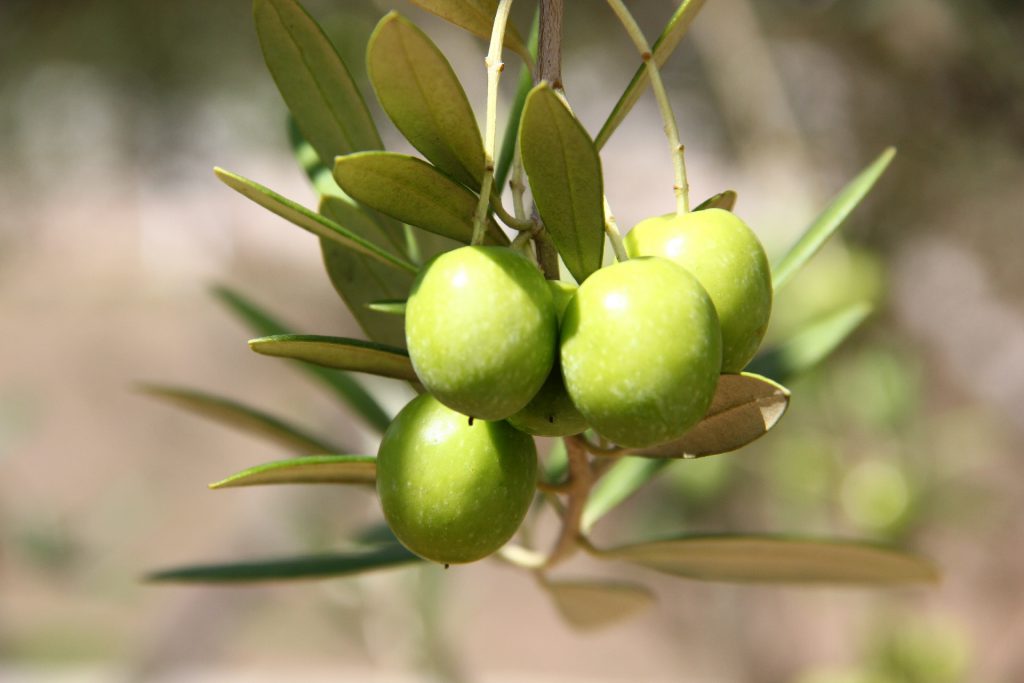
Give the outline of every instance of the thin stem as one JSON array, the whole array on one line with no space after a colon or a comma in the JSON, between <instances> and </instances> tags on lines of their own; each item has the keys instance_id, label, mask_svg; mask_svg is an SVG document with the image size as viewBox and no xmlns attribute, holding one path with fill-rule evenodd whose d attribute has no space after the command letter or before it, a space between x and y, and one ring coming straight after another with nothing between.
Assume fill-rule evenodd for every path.
<instances>
[{"instance_id":1,"label":"thin stem","mask_svg":"<svg viewBox=\"0 0 1024 683\"><path fill-rule=\"evenodd\" d=\"M571 488L571 482L567 481L559 483L552 483L541 481L537 481L537 489L545 493L567 493Z\"/></svg>"},{"instance_id":2,"label":"thin stem","mask_svg":"<svg viewBox=\"0 0 1024 683\"><path fill-rule=\"evenodd\" d=\"M538 569L544 566L545 561L545 557L541 554L527 548L514 544L507 544L498 550L498 556L502 559L514 565L529 569Z\"/></svg>"},{"instance_id":3,"label":"thin stem","mask_svg":"<svg viewBox=\"0 0 1024 683\"><path fill-rule=\"evenodd\" d=\"M563 0L540 0L540 19L537 68L535 83L546 79L556 91L563 91L561 76L561 52L562 24L564 11Z\"/></svg>"},{"instance_id":4,"label":"thin stem","mask_svg":"<svg viewBox=\"0 0 1024 683\"><path fill-rule=\"evenodd\" d=\"M532 221L528 220L521 220L517 217L509 214L502 204L499 196L496 193L492 195L491 203L491 207L499 219L509 227L519 232L532 231L535 227Z\"/></svg>"},{"instance_id":5,"label":"thin stem","mask_svg":"<svg viewBox=\"0 0 1024 683\"><path fill-rule=\"evenodd\" d=\"M669 143L675 172L675 183L674 187L678 214L689 212L689 190L684 157L684 148L680 141L675 119L657 64L653 58L651 48L634 18L621 0L607 0L610 7L616 15L640 54L647 70L653 92L657 99L664 126L665 133Z\"/></svg>"},{"instance_id":6,"label":"thin stem","mask_svg":"<svg viewBox=\"0 0 1024 683\"><path fill-rule=\"evenodd\" d=\"M561 531L554 547L544 564L545 568L550 568L569 557L576 549L580 533L581 518L592 483L592 475L589 460L581 439L568 436L565 440L569 464L568 499Z\"/></svg>"},{"instance_id":7,"label":"thin stem","mask_svg":"<svg viewBox=\"0 0 1024 683\"><path fill-rule=\"evenodd\" d=\"M485 167L479 199L474 219L474 227L471 245L483 244L487 220L487 213L494 177L497 118L498 85L504 66L501 57L505 31L512 0L500 0L493 25L489 49L485 62L488 73L487 100L484 147Z\"/></svg>"},{"instance_id":8,"label":"thin stem","mask_svg":"<svg viewBox=\"0 0 1024 683\"><path fill-rule=\"evenodd\" d=\"M604 227L611 244L616 257L616 260L620 262L628 260L628 256L623 243L621 234L607 198L607 196L603 196L605 219Z\"/></svg>"}]
</instances>

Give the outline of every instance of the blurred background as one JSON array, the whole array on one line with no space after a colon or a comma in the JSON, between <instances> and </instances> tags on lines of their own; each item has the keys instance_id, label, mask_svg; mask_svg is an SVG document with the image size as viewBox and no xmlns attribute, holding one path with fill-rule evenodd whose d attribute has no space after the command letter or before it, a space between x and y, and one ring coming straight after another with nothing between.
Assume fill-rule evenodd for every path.
<instances>
[{"instance_id":1,"label":"blurred background","mask_svg":"<svg viewBox=\"0 0 1024 683\"><path fill-rule=\"evenodd\" d=\"M794 401L780 428L742 452L675 465L595 529L601 543L678 531L769 531L832 534L894 542L935 559L945 575L938 587L889 590L757 587L694 583L575 558L560 575L634 577L654 587L656 607L627 623L594 633L573 632L528 575L489 561L444 572L433 567L396 570L355 579L250 588L147 586L139 578L150 569L198 561L246 559L330 549L381 515L372 493L331 487L273 487L211 493L205 485L245 467L284 456L275 447L159 403L134 389L142 380L188 386L246 401L343 440L355 453L375 450L372 433L293 367L248 352L249 331L210 293L214 285L234 286L301 331L354 336L359 333L326 279L316 240L227 190L210 173L219 164L312 206L315 196L288 151L284 108L262 63L247 1L151 3L138 0L2 0L0 18L0 681L713 681L800 683L1016 682L1024 678L1024 477L1020 476L1024 391L1024 7L1014 0L711 0L664 73L679 117L695 201L728 188L739 192L737 212L758 231L770 253L779 254L839 188L889 144L900 149L895 163L843 231L777 300L770 338L783 340L807 323L858 299L876 302L878 311L835 357L793 385ZM604 2L567 3L564 74L568 97L594 135L638 62ZM609 198L623 227L673 208L672 173L653 99L647 94L602 152ZM484 109L483 43L397 0L307 1L357 74L368 33L382 13L396 7L423 27L451 58L479 112ZM676 5L666 0L631 2L649 37L656 36ZM521 1L513 17L525 34L532 8ZM404 150L395 130L380 119L388 145ZM392 410L406 399L375 383Z\"/></svg>"}]
</instances>

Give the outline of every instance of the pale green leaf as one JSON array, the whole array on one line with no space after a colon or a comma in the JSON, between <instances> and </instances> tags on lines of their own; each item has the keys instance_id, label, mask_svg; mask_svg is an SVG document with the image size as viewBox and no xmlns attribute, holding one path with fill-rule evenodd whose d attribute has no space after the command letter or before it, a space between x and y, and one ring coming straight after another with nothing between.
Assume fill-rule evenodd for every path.
<instances>
[{"instance_id":1,"label":"pale green leaf","mask_svg":"<svg viewBox=\"0 0 1024 683\"><path fill-rule=\"evenodd\" d=\"M485 40L490 40L492 27L497 10L498 0L412 0L413 4L450 22ZM524 58L528 62L532 61L529 52L520 35L512 25L508 23L504 39L504 45Z\"/></svg>"},{"instance_id":2,"label":"pale green leaf","mask_svg":"<svg viewBox=\"0 0 1024 683\"><path fill-rule=\"evenodd\" d=\"M716 208L722 209L728 211L733 211L737 198L737 193L731 189L712 196L697 206L694 211Z\"/></svg>"},{"instance_id":3,"label":"pale green leaf","mask_svg":"<svg viewBox=\"0 0 1024 683\"><path fill-rule=\"evenodd\" d=\"M259 354L304 361L325 367L371 374L410 381L418 381L406 351L402 349L365 341L345 338L313 335L275 335L249 340L249 347Z\"/></svg>"},{"instance_id":4,"label":"pale green leaf","mask_svg":"<svg viewBox=\"0 0 1024 683\"><path fill-rule=\"evenodd\" d=\"M313 147L302 134L293 116L289 114L287 118L287 129L289 141L294 157L320 195L340 195L340 190L334 180L329 167L325 165Z\"/></svg>"},{"instance_id":5,"label":"pale green leaf","mask_svg":"<svg viewBox=\"0 0 1024 683\"><path fill-rule=\"evenodd\" d=\"M271 440L292 451L304 454L343 451L341 447L274 416L232 400L193 390L159 385L142 385L140 391L228 426Z\"/></svg>"},{"instance_id":6,"label":"pale green leaf","mask_svg":"<svg viewBox=\"0 0 1024 683\"><path fill-rule=\"evenodd\" d=\"M786 284L800 268L805 263L818 251L866 196L887 168L895 156L896 150L890 147L841 190L824 211L817 217L785 255L772 265L773 285L776 291Z\"/></svg>"},{"instance_id":7,"label":"pale green leaf","mask_svg":"<svg viewBox=\"0 0 1024 683\"><path fill-rule=\"evenodd\" d=\"M585 506L581 522L581 528L585 534L596 522L639 490L665 468L672 460L629 456L620 458L596 484L593 488Z\"/></svg>"},{"instance_id":8,"label":"pale green leaf","mask_svg":"<svg viewBox=\"0 0 1024 683\"><path fill-rule=\"evenodd\" d=\"M471 105L453 69L442 53L422 31L393 10L382 19L370 38L367 57L367 67L371 82L383 109L406 139L439 169L465 185L479 190L485 166L483 143Z\"/></svg>"},{"instance_id":9,"label":"pale green leaf","mask_svg":"<svg viewBox=\"0 0 1024 683\"><path fill-rule=\"evenodd\" d=\"M257 33L266 63L282 96L304 136L311 144L324 164L330 166L337 155L382 147L381 140L363 98L343 61L320 27L296 0L254 0L253 10Z\"/></svg>"},{"instance_id":10,"label":"pale green leaf","mask_svg":"<svg viewBox=\"0 0 1024 683\"><path fill-rule=\"evenodd\" d=\"M560 613L570 625L581 631L596 631L620 623L655 605L655 597L649 589L641 585L618 581L588 580L560 580L543 582L543 586L547 589Z\"/></svg>"},{"instance_id":11,"label":"pale green leaf","mask_svg":"<svg viewBox=\"0 0 1024 683\"><path fill-rule=\"evenodd\" d=\"M271 462L249 468L208 486L213 489L275 484L300 484L315 483L338 484L365 484L374 485L376 480L376 458L369 456L343 455L314 455L300 458Z\"/></svg>"},{"instance_id":12,"label":"pale green leaf","mask_svg":"<svg viewBox=\"0 0 1024 683\"><path fill-rule=\"evenodd\" d=\"M603 185L599 155L586 131L548 84L542 82L528 94L521 121L520 140L522 159L539 213L559 253L573 277L581 283L593 272L601 267L604 243Z\"/></svg>"},{"instance_id":13,"label":"pale green leaf","mask_svg":"<svg viewBox=\"0 0 1024 683\"><path fill-rule=\"evenodd\" d=\"M302 206L257 183L219 168L215 168L215 173L221 181L244 196L290 222L322 238L331 240L344 247L376 259L384 264L413 273L417 272L416 266L352 232L325 217Z\"/></svg>"},{"instance_id":14,"label":"pale green leaf","mask_svg":"<svg viewBox=\"0 0 1024 683\"><path fill-rule=\"evenodd\" d=\"M361 203L404 222L436 234L464 243L471 242L477 199L476 195L431 165L412 156L387 152L366 152L339 157L336 161L334 172L335 180L346 193ZM491 243L506 245L510 242L493 221L488 220L488 238Z\"/></svg>"},{"instance_id":15,"label":"pale green leaf","mask_svg":"<svg viewBox=\"0 0 1024 683\"><path fill-rule=\"evenodd\" d=\"M684 536L678 538L595 551L600 557L631 562L666 574L709 581L859 584L894 584L935 581L938 577L935 567L924 559L898 550L869 543L758 535L722 535L718 536Z\"/></svg>"},{"instance_id":16,"label":"pale green leaf","mask_svg":"<svg viewBox=\"0 0 1024 683\"><path fill-rule=\"evenodd\" d=\"M218 583L246 583L287 580L335 578L395 567L422 560L400 545L388 545L361 550L329 554L303 556L281 559L271 559L239 563L198 565L160 571L149 574L146 579L153 582Z\"/></svg>"},{"instance_id":17,"label":"pale green leaf","mask_svg":"<svg viewBox=\"0 0 1024 683\"><path fill-rule=\"evenodd\" d=\"M701 8L705 5L705 0L683 0L652 47L653 60L659 67L663 66L675 50L689 29ZM621 96L595 139L595 146L600 150L631 110L650 83L646 66L641 64L627 87Z\"/></svg>"},{"instance_id":18,"label":"pale green leaf","mask_svg":"<svg viewBox=\"0 0 1024 683\"><path fill-rule=\"evenodd\" d=\"M666 443L634 451L638 455L662 458L693 458L730 452L739 449L764 435L781 419L789 404L790 392L784 387L761 376L749 373L721 375L709 410L699 422L680 438Z\"/></svg>"},{"instance_id":19,"label":"pale green leaf","mask_svg":"<svg viewBox=\"0 0 1024 683\"><path fill-rule=\"evenodd\" d=\"M405 314L407 305L407 299L392 299L390 300L382 300L371 302L366 305L370 310L391 315L395 315L400 316Z\"/></svg>"}]
</instances>

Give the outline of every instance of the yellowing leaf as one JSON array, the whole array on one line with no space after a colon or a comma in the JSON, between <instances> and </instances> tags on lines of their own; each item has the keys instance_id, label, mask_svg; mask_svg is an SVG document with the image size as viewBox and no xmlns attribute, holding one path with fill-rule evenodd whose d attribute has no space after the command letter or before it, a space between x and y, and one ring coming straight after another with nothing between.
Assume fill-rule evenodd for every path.
<instances>
[{"instance_id":1,"label":"yellowing leaf","mask_svg":"<svg viewBox=\"0 0 1024 683\"><path fill-rule=\"evenodd\" d=\"M569 624L580 631L596 631L622 622L653 606L655 598L649 589L640 585L617 581L566 581L550 581L543 584L551 595L559 611Z\"/></svg>"},{"instance_id":2,"label":"yellowing leaf","mask_svg":"<svg viewBox=\"0 0 1024 683\"><path fill-rule=\"evenodd\" d=\"M218 482L209 485L211 489L227 488L273 484L297 484L316 483L339 484L376 484L376 458L369 456L337 455L318 455L272 462L249 468Z\"/></svg>"}]
</instances>

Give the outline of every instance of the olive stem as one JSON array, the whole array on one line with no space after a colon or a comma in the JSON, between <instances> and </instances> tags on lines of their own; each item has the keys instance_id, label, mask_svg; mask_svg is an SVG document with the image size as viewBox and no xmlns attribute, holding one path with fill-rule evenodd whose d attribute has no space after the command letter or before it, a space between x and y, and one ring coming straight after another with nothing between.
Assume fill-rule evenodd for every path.
<instances>
[{"instance_id":1,"label":"olive stem","mask_svg":"<svg viewBox=\"0 0 1024 683\"><path fill-rule=\"evenodd\" d=\"M628 258L616 220L612 212L607 196L603 196L605 218L604 227L615 254L616 260L620 262L628 260Z\"/></svg>"},{"instance_id":2,"label":"olive stem","mask_svg":"<svg viewBox=\"0 0 1024 683\"><path fill-rule=\"evenodd\" d=\"M537 482L537 489L545 493L565 493L569 492L572 486L572 481L567 481L559 483L551 483L539 480Z\"/></svg>"},{"instance_id":3,"label":"olive stem","mask_svg":"<svg viewBox=\"0 0 1024 683\"><path fill-rule=\"evenodd\" d=\"M501 59L506 27L512 0L500 0L497 9L492 30L489 49L485 62L488 74L486 117L484 147L485 165L479 199L474 218L473 232L471 244L478 245L483 243L487 221L487 211L494 179L497 118L497 103L500 75L504 68L504 64Z\"/></svg>"},{"instance_id":4,"label":"olive stem","mask_svg":"<svg viewBox=\"0 0 1024 683\"><path fill-rule=\"evenodd\" d=\"M674 188L678 214L688 213L689 209L689 188L684 157L684 148L680 141L676 123L669 99L662 80L658 66L653 58L651 48L640 28L622 0L608 0L609 6L616 15L640 54L648 74L653 92L657 100L664 126L664 130L669 143L675 172L675 183Z\"/></svg>"},{"instance_id":5,"label":"olive stem","mask_svg":"<svg viewBox=\"0 0 1024 683\"><path fill-rule=\"evenodd\" d=\"M524 547L510 543L502 547L498 552L498 556L502 559L514 565L529 569L538 569L544 566L546 559L542 554Z\"/></svg>"},{"instance_id":6,"label":"olive stem","mask_svg":"<svg viewBox=\"0 0 1024 683\"><path fill-rule=\"evenodd\" d=\"M491 201L491 207L499 218L509 227L519 232L523 232L532 231L535 227L532 221L528 219L522 220L515 216L509 214L502 204L500 199L497 195L493 195Z\"/></svg>"},{"instance_id":7,"label":"olive stem","mask_svg":"<svg viewBox=\"0 0 1024 683\"><path fill-rule=\"evenodd\" d=\"M560 534L543 567L548 569L568 558L576 550L580 532L582 515L592 483L592 472L586 450L580 438L568 436L565 440L569 465L568 492L568 500Z\"/></svg>"}]
</instances>

